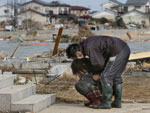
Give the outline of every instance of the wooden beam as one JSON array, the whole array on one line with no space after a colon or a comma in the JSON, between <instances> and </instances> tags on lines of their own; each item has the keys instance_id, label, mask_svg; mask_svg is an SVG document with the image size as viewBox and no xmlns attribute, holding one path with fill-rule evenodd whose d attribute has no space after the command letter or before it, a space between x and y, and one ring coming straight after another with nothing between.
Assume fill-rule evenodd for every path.
<instances>
[{"instance_id":1,"label":"wooden beam","mask_svg":"<svg viewBox=\"0 0 150 113\"><path fill-rule=\"evenodd\" d=\"M10 58L14 58L13 57L15 54L17 50L20 46L20 42L16 47L15 49L10 56Z\"/></svg>"},{"instance_id":2,"label":"wooden beam","mask_svg":"<svg viewBox=\"0 0 150 113\"><path fill-rule=\"evenodd\" d=\"M130 32L127 32L127 37L128 35L129 39L132 39Z\"/></svg>"},{"instance_id":3,"label":"wooden beam","mask_svg":"<svg viewBox=\"0 0 150 113\"><path fill-rule=\"evenodd\" d=\"M62 34L63 28L62 26L59 30L56 40L55 45L53 51L53 55L57 54L57 52L60 40Z\"/></svg>"},{"instance_id":4,"label":"wooden beam","mask_svg":"<svg viewBox=\"0 0 150 113\"><path fill-rule=\"evenodd\" d=\"M141 59L150 58L150 52L142 52L138 53L135 53L130 55L129 60L136 60Z\"/></svg>"}]
</instances>

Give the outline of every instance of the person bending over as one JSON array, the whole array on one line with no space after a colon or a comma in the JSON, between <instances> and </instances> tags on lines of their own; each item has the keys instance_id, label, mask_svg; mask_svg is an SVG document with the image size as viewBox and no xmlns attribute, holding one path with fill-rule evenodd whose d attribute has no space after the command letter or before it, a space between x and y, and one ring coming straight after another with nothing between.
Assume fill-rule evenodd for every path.
<instances>
[{"instance_id":1,"label":"person bending over","mask_svg":"<svg viewBox=\"0 0 150 113\"><path fill-rule=\"evenodd\" d=\"M77 43L69 45L66 50L66 56L67 54L68 58L77 59L85 57L89 57L91 64L94 70L94 75L101 75L101 80L104 98L103 99L102 104L96 105L93 107L96 109L109 109L113 107L117 108L121 108L122 90L122 85L123 81L121 75L125 69L130 53L130 49L126 43L120 39L115 37L105 36L91 36L93 37L89 37L78 44ZM112 95L114 91L115 100L111 103Z\"/></svg>"}]
</instances>

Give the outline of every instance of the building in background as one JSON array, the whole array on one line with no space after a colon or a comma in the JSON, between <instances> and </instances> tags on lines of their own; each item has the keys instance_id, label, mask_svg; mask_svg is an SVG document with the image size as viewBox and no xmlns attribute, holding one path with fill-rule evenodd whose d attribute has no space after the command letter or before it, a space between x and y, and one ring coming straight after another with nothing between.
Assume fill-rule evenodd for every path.
<instances>
[{"instance_id":1,"label":"building in background","mask_svg":"<svg viewBox=\"0 0 150 113\"><path fill-rule=\"evenodd\" d=\"M20 7L18 12L18 16L19 20L18 23L21 24L23 20L28 19L30 19L34 21L38 21L39 22L43 24L41 25L47 25L51 23L52 23L52 19L53 17L57 17L59 15L69 15L70 13L70 5L62 3L58 1L53 1L49 3L39 0L33 0L28 2L27 2Z\"/></svg>"},{"instance_id":2,"label":"building in background","mask_svg":"<svg viewBox=\"0 0 150 113\"><path fill-rule=\"evenodd\" d=\"M116 0L109 0L109 1L102 4L101 7L102 7L101 11L98 12L94 14L92 14L92 18L100 18L104 17L108 19L108 20L112 18L113 19L117 16L123 17L122 18L125 23L125 24L129 24L133 23L139 25L146 26L150 26L150 0L127 0L127 2L125 4L121 3Z\"/></svg>"},{"instance_id":3,"label":"building in background","mask_svg":"<svg viewBox=\"0 0 150 113\"><path fill-rule=\"evenodd\" d=\"M91 9L81 6L71 6L70 9L71 14L77 15L76 16L80 19L89 19L90 18L89 11Z\"/></svg>"},{"instance_id":4,"label":"building in background","mask_svg":"<svg viewBox=\"0 0 150 113\"><path fill-rule=\"evenodd\" d=\"M14 10L12 6L8 5L4 5L0 6L0 22L4 21L5 22L12 20L14 16Z\"/></svg>"},{"instance_id":5,"label":"building in background","mask_svg":"<svg viewBox=\"0 0 150 113\"><path fill-rule=\"evenodd\" d=\"M97 12L93 14L92 13L92 18L96 19L105 18L109 20L110 21L114 21L116 17L118 14L118 13L112 11L107 9L107 11L105 8L105 10Z\"/></svg>"}]
</instances>

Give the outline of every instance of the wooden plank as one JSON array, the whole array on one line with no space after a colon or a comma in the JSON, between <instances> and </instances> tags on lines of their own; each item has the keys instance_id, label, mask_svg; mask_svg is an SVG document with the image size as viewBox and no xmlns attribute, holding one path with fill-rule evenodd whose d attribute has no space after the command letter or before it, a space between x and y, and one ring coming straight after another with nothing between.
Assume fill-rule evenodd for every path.
<instances>
[{"instance_id":1,"label":"wooden plank","mask_svg":"<svg viewBox=\"0 0 150 113\"><path fill-rule=\"evenodd\" d=\"M0 58L4 58L3 59L6 57L2 51L0 54Z\"/></svg>"},{"instance_id":2,"label":"wooden plank","mask_svg":"<svg viewBox=\"0 0 150 113\"><path fill-rule=\"evenodd\" d=\"M129 39L132 39L130 32L127 32L127 37L128 35Z\"/></svg>"},{"instance_id":3,"label":"wooden plank","mask_svg":"<svg viewBox=\"0 0 150 113\"><path fill-rule=\"evenodd\" d=\"M34 69L36 70L30 69L16 69L18 70L13 70L13 73L16 74L45 74L48 73L44 70L38 70Z\"/></svg>"},{"instance_id":4,"label":"wooden plank","mask_svg":"<svg viewBox=\"0 0 150 113\"><path fill-rule=\"evenodd\" d=\"M59 30L56 40L55 47L54 45L53 55L57 54L57 52L60 40L62 34L63 28L62 26Z\"/></svg>"},{"instance_id":5,"label":"wooden plank","mask_svg":"<svg viewBox=\"0 0 150 113\"><path fill-rule=\"evenodd\" d=\"M49 45L54 46L54 43L40 43L38 44L22 44L19 46L38 46Z\"/></svg>"},{"instance_id":6,"label":"wooden plank","mask_svg":"<svg viewBox=\"0 0 150 113\"><path fill-rule=\"evenodd\" d=\"M141 59L150 58L150 52L142 52L138 53L135 53L130 55L129 60L136 60Z\"/></svg>"},{"instance_id":7,"label":"wooden plank","mask_svg":"<svg viewBox=\"0 0 150 113\"><path fill-rule=\"evenodd\" d=\"M10 58L14 58L13 57L20 46L20 42L16 47L15 49L10 56Z\"/></svg>"}]
</instances>

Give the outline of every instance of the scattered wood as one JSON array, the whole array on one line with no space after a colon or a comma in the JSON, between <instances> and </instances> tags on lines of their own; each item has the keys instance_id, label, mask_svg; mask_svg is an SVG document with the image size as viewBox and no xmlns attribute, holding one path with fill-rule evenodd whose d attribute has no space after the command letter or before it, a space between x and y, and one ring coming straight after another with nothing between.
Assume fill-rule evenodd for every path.
<instances>
[{"instance_id":1,"label":"scattered wood","mask_svg":"<svg viewBox=\"0 0 150 113\"><path fill-rule=\"evenodd\" d=\"M45 45L49 45L54 46L54 43L41 43L37 44L22 44L19 46L38 46Z\"/></svg>"},{"instance_id":2,"label":"scattered wood","mask_svg":"<svg viewBox=\"0 0 150 113\"><path fill-rule=\"evenodd\" d=\"M130 32L127 32L127 37L128 35L129 39L132 39Z\"/></svg>"},{"instance_id":3,"label":"scattered wood","mask_svg":"<svg viewBox=\"0 0 150 113\"><path fill-rule=\"evenodd\" d=\"M2 59L6 58L6 57L2 51L0 54L0 58L4 58Z\"/></svg>"},{"instance_id":4,"label":"scattered wood","mask_svg":"<svg viewBox=\"0 0 150 113\"><path fill-rule=\"evenodd\" d=\"M129 60L129 61L133 60L137 60L142 59L150 58L150 52L142 52L138 53L135 53L130 55Z\"/></svg>"},{"instance_id":5,"label":"scattered wood","mask_svg":"<svg viewBox=\"0 0 150 113\"><path fill-rule=\"evenodd\" d=\"M13 73L16 74L46 74L48 72L45 70L41 70L33 69L35 70L31 69L16 69L18 70L13 70Z\"/></svg>"},{"instance_id":6,"label":"scattered wood","mask_svg":"<svg viewBox=\"0 0 150 113\"><path fill-rule=\"evenodd\" d=\"M146 68L150 68L150 63L148 63L144 61L142 64L143 67Z\"/></svg>"},{"instance_id":7,"label":"scattered wood","mask_svg":"<svg viewBox=\"0 0 150 113\"><path fill-rule=\"evenodd\" d=\"M63 30L63 28L62 26L59 30L56 40L56 41L53 52L53 57L56 53L57 55L57 52L60 40Z\"/></svg>"},{"instance_id":8,"label":"scattered wood","mask_svg":"<svg viewBox=\"0 0 150 113\"><path fill-rule=\"evenodd\" d=\"M10 56L10 58L14 58L13 57L15 54L17 50L20 46L20 42L15 49Z\"/></svg>"}]
</instances>

